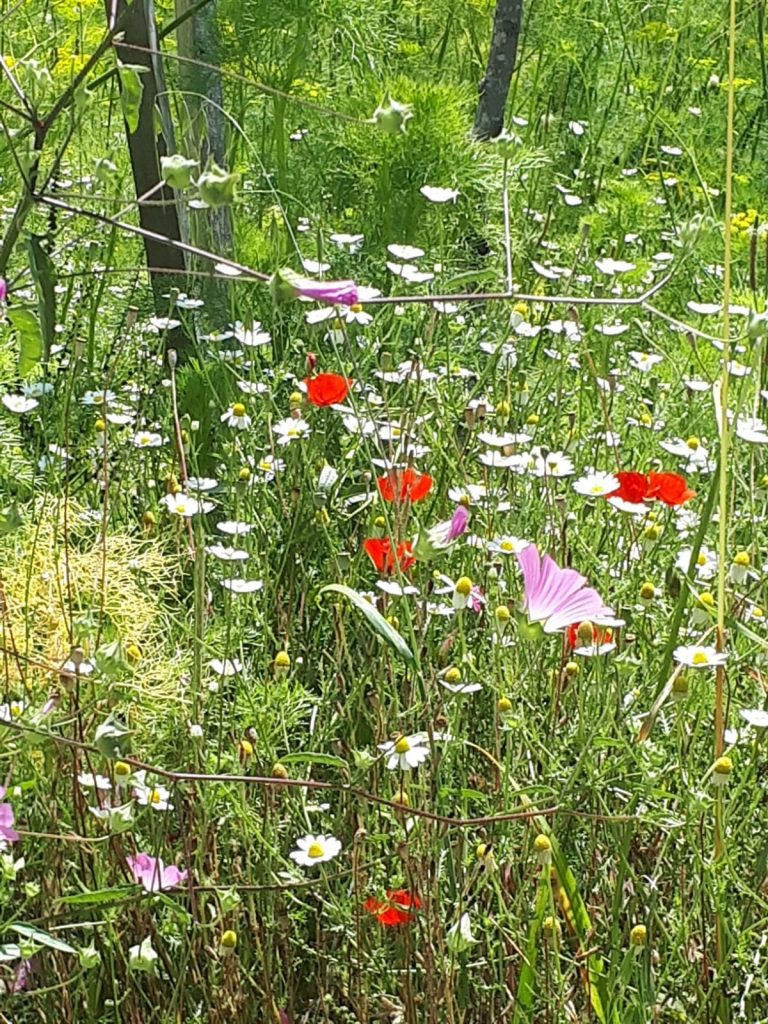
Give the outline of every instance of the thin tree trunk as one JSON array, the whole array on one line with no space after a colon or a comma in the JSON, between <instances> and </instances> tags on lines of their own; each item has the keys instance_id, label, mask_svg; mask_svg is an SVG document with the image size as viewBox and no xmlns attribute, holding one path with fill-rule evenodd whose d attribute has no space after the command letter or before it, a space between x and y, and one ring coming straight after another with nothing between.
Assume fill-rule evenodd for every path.
<instances>
[{"instance_id":1,"label":"thin tree trunk","mask_svg":"<svg viewBox=\"0 0 768 1024\"><path fill-rule=\"evenodd\" d=\"M220 166L227 167L227 139L222 80L219 69L219 37L216 0L211 1L181 23L176 32L179 55L214 67L205 67L183 61L179 67L179 81L181 89L180 108L184 112L183 147L188 158L198 159L203 170L210 156ZM200 247L227 257L232 255L233 240L230 210L226 205L195 214L190 219L190 241ZM207 319L219 322L228 309L226 282L211 278L204 283ZM180 19L193 5L195 0L175 0L175 15Z\"/></svg>"},{"instance_id":2,"label":"thin tree trunk","mask_svg":"<svg viewBox=\"0 0 768 1024\"><path fill-rule=\"evenodd\" d=\"M497 0L494 17L494 23L486 73L480 87L480 99L477 108L473 131L474 137L480 140L493 139L503 131L505 109L511 79L514 69L522 21L523 0Z\"/></svg>"},{"instance_id":3,"label":"thin tree trunk","mask_svg":"<svg viewBox=\"0 0 768 1024\"><path fill-rule=\"evenodd\" d=\"M172 241L182 241L179 218L173 190L164 185L158 189L161 178L160 162L162 157L173 150L172 124L166 99L164 79L160 56L123 47L117 43L116 48L118 58L122 63L146 67L148 71L141 75L143 90L136 131L132 133L126 124L126 131L137 200L151 192L149 203L139 203L139 219L142 227ZM184 253L177 247L155 239L144 237L147 266L150 274L156 313L167 316L169 308L168 294L170 289L183 286L186 266ZM126 16L124 40L126 44L153 50L158 50L153 0L133 0L129 6L125 0L104 0L108 18ZM158 130L155 111L159 112L162 129Z\"/></svg>"}]
</instances>

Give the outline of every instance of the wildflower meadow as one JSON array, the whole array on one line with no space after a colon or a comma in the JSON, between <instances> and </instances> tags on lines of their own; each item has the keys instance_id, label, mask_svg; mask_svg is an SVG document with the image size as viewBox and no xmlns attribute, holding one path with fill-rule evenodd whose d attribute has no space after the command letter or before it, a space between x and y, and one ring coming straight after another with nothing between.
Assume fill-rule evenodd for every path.
<instances>
[{"instance_id":1,"label":"wildflower meadow","mask_svg":"<svg viewBox=\"0 0 768 1024\"><path fill-rule=\"evenodd\" d=\"M768 211L768 72L765 0L196 0L1 0L0 22L0 1024L231 1024L727 1024L768 1022Z\"/></svg>"}]
</instances>

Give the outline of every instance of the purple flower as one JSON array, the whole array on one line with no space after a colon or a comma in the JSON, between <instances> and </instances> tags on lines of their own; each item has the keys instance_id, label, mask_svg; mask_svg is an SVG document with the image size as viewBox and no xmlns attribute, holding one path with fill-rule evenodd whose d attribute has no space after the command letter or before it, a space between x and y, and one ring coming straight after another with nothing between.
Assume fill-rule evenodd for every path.
<instances>
[{"instance_id":1,"label":"purple flower","mask_svg":"<svg viewBox=\"0 0 768 1024\"><path fill-rule=\"evenodd\" d=\"M549 555L541 556L535 544L531 544L516 556L524 576L524 609L531 623L540 623L545 633L561 631L572 624L587 620L596 621L613 618L613 610L605 605L595 589L585 587L586 579L573 569L560 568Z\"/></svg>"},{"instance_id":2,"label":"purple flower","mask_svg":"<svg viewBox=\"0 0 768 1024\"><path fill-rule=\"evenodd\" d=\"M465 505L459 504L455 510L450 522L445 538L445 543L450 543L462 535L463 535L467 528L469 520L469 511Z\"/></svg>"},{"instance_id":3,"label":"purple flower","mask_svg":"<svg viewBox=\"0 0 768 1024\"><path fill-rule=\"evenodd\" d=\"M7 284L5 280L0 278L0 303L5 302L7 295Z\"/></svg>"},{"instance_id":4,"label":"purple flower","mask_svg":"<svg viewBox=\"0 0 768 1024\"><path fill-rule=\"evenodd\" d=\"M431 561L450 548L453 543L466 532L469 520L469 510L463 505L458 505L450 520L441 521L428 530L420 530L413 542L413 553L419 561Z\"/></svg>"},{"instance_id":5,"label":"purple flower","mask_svg":"<svg viewBox=\"0 0 768 1024\"><path fill-rule=\"evenodd\" d=\"M327 304L349 307L357 305L359 301L358 287L353 280L331 281L318 281L304 277L286 267L274 273L269 285L275 302L279 303L294 298L300 297Z\"/></svg>"},{"instance_id":6,"label":"purple flower","mask_svg":"<svg viewBox=\"0 0 768 1024\"><path fill-rule=\"evenodd\" d=\"M11 982L10 991L15 994L29 988L31 978L35 968L35 963L33 959L24 959L16 969L13 981Z\"/></svg>"},{"instance_id":7,"label":"purple flower","mask_svg":"<svg viewBox=\"0 0 768 1024\"><path fill-rule=\"evenodd\" d=\"M175 887L188 878L188 870L181 871L174 865L165 866L161 858L155 858L145 853L140 853L134 856L127 856L126 861L136 883L142 885L147 892L155 892Z\"/></svg>"},{"instance_id":8,"label":"purple flower","mask_svg":"<svg viewBox=\"0 0 768 1024\"><path fill-rule=\"evenodd\" d=\"M13 809L10 803L0 803L0 842L15 842L19 840L19 834L13 829L14 819ZM5 787L0 786L0 801L5 795Z\"/></svg>"}]
</instances>

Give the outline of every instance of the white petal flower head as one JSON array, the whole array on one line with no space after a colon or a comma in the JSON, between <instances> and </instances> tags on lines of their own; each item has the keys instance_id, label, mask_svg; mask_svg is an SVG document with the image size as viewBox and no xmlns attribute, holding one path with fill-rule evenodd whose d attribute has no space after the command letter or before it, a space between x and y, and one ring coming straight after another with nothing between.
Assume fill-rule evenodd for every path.
<instances>
[{"instance_id":1,"label":"white petal flower head","mask_svg":"<svg viewBox=\"0 0 768 1024\"><path fill-rule=\"evenodd\" d=\"M178 493L165 495L161 500L171 514L185 518L189 518L197 514L200 509L199 502L194 498L181 492Z\"/></svg>"},{"instance_id":2,"label":"white petal flower head","mask_svg":"<svg viewBox=\"0 0 768 1024\"><path fill-rule=\"evenodd\" d=\"M446 937L446 943L448 947L452 952L457 953L465 951L477 941L472 932L469 914L465 912L461 914L459 919L448 931Z\"/></svg>"},{"instance_id":3,"label":"white petal flower head","mask_svg":"<svg viewBox=\"0 0 768 1024\"><path fill-rule=\"evenodd\" d=\"M590 471L578 480L574 482L573 487L576 492L585 496L604 497L619 490L620 484L616 477L611 473L599 471Z\"/></svg>"},{"instance_id":4,"label":"white petal flower head","mask_svg":"<svg viewBox=\"0 0 768 1024\"><path fill-rule=\"evenodd\" d=\"M277 438L277 442L281 447L306 437L311 433L311 429L308 423L302 419L295 419L290 417L274 423L273 431Z\"/></svg>"},{"instance_id":5,"label":"white petal flower head","mask_svg":"<svg viewBox=\"0 0 768 1024\"><path fill-rule=\"evenodd\" d=\"M717 667L725 664L728 656L723 652L717 652L713 646L694 645L676 647L674 654L674 660L678 663L691 668L702 669Z\"/></svg>"},{"instance_id":6,"label":"white petal flower head","mask_svg":"<svg viewBox=\"0 0 768 1024\"><path fill-rule=\"evenodd\" d=\"M36 399L17 394L7 394L2 396L2 403L9 411L19 415L22 415L35 409L40 404Z\"/></svg>"},{"instance_id":7,"label":"white petal flower head","mask_svg":"<svg viewBox=\"0 0 768 1024\"><path fill-rule=\"evenodd\" d=\"M426 760L429 755L429 751L423 733L407 736L401 736L395 741L389 741L379 745L379 749L387 753L387 770L395 770L408 771L416 768Z\"/></svg>"},{"instance_id":8,"label":"white petal flower head","mask_svg":"<svg viewBox=\"0 0 768 1024\"><path fill-rule=\"evenodd\" d=\"M133 444L138 448L151 448L163 446L163 438L159 433L147 431L140 431L134 435Z\"/></svg>"},{"instance_id":9,"label":"white petal flower head","mask_svg":"<svg viewBox=\"0 0 768 1024\"><path fill-rule=\"evenodd\" d=\"M663 361L663 356L658 354L636 351L630 351L629 356L630 366L634 369L644 372L648 372L656 365Z\"/></svg>"},{"instance_id":10,"label":"white petal flower head","mask_svg":"<svg viewBox=\"0 0 768 1024\"><path fill-rule=\"evenodd\" d=\"M329 861L338 855L341 850L341 842L333 836L319 835L308 835L297 840L295 849L290 853L290 857L298 864L305 867L310 867L320 863Z\"/></svg>"},{"instance_id":11,"label":"white petal flower head","mask_svg":"<svg viewBox=\"0 0 768 1024\"><path fill-rule=\"evenodd\" d=\"M454 202L459 194L458 190L443 187L424 185L419 189L422 195L431 202L440 203Z\"/></svg>"},{"instance_id":12,"label":"white petal flower head","mask_svg":"<svg viewBox=\"0 0 768 1024\"><path fill-rule=\"evenodd\" d=\"M751 726L756 729L768 729L768 711L758 708L756 709L740 709L740 716Z\"/></svg>"},{"instance_id":13,"label":"white petal flower head","mask_svg":"<svg viewBox=\"0 0 768 1024\"><path fill-rule=\"evenodd\" d=\"M134 773L133 794L139 804L143 806L148 806L157 811L163 811L172 810L174 805L170 801L170 791L162 785L150 786L146 784L146 772L141 770Z\"/></svg>"},{"instance_id":14,"label":"white petal flower head","mask_svg":"<svg viewBox=\"0 0 768 1024\"><path fill-rule=\"evenodd\" d=\"M609 257L604 257L595 261L595 265L598 270L603 273L610 276L631 271L635 269L635 264L627 261L614 259Z\"/></svg>"},{"instance_id":15,"label":"white petal flower head","mask_svg":"<svg viewBox=\"0 0 768 1024\"><path fill-rule=\"evenodd\" d=\"M221 417L221 422L225 423L235 429L243 430L248 428L251 423L251 418L246 412L245 406L241 403L234 403Z\"/></svg>"}]
</instances>

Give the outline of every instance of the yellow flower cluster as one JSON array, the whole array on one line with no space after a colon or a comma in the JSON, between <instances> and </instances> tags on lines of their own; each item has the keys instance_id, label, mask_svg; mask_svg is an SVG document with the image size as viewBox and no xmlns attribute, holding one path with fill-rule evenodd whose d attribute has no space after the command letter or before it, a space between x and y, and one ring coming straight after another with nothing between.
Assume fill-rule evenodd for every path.
<instances>
[{"instance_id":1,"label":"yellow flower cluster","mask_svg":"<svg viewBox=\"0 0 768 1024\"><path fill-rule=\"evenodd\" d=\"M744 237L750 234L751 230L758 221L762 222L764 218L753 208L748 209L737 213L731 218L731 231L733 235Z\"/></svg>"}]
</instances>

